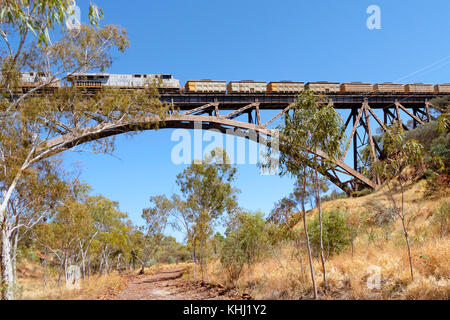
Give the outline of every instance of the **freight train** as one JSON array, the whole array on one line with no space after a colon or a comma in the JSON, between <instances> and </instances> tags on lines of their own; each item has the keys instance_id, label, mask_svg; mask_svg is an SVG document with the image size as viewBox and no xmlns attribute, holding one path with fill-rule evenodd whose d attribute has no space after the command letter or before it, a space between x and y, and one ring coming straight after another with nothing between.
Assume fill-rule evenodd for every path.
<instances>
[{"instance_id":1,"label":"freight train","mask_svg":"<svg viewBox=\"0 0 450 320\"><path fill-rule=\"evenodd\" d=\"M309 83L289 81L270 82L247 80L230 82L214 80L188 80L184 86L180 87L180 81L176 79L170 74L119 74L97 73L78 73L71 75L67 79L74 87L89 91L94 91L103 88L134 89L141 89L150 84L157 86L161 93L178 93L191 94L196 93L225 94L295 94L307 89L318 93L333 94L444 94L450 94L450 83L436 85L419 83L406 84L390 83L379 83L375 84L359 82L351 82L345 83L321 81ZM36 87L51 78L50 74L28 72L22 74L22 87L26 90ZM51 84L50 89L60 88L60 81Z\"/></svg>"}]
</instances>

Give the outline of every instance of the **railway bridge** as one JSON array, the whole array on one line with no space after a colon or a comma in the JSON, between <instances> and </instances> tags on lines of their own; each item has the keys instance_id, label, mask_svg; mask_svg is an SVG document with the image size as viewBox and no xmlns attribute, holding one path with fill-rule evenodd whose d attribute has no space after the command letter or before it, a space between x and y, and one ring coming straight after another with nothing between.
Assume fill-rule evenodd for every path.
<instances>
[{"instance_id":1,"label":"railway bridge","mask_svg":"<svg viewBox=\"0 0 450 320\"><path fill-rule=\"evenodd\" d=\"M342 158L334 161L337 166L322 173L347 193L365 188L377 189L377 182L370 179L362 174L362 168L367 165L360 152L369 145L372 159L377 158L382 151L374 138L375 128L380 128L385 131L389 125L396 121L400 122L406 131L408 122L415 128L433 119L430 110L430 101L440 95L436 94L327 94L330 104L343 115L346 131L350 133L345 144L345 148ZM236 135L252 138L246 132L250 130L259 133L255 140L259 142L259 135L270 136L277 120L289 111L295 101L296 95L267 93L255 94L230 94L174 93L161 95L161 100L180 110L178 117L170 118L166 121L165 127L178 128L193 128L195 122L201 122L204 129L212 128L217 129L224 133L234 128ZM267 110L278 111L267 121L261 121L261 114ZM326 159L327 155L315 150L315 153Z\"/></svg>"},{"instance_id":2,"label":"railway bridge","mask_svg":"<svg viewBox=\"0 0 450 320\"><path fill-rule=\"evenodd\" d=\"M362 156L362 150L369 146L371 160L379 158L381 149L374 138L375 129L387 130L389 125L396 121L400 122L407 131L409 122L414 128L433 119L430 109L432 99L441 95L437 94L349 94L335 93L326 95L331 105L342 114L345 123L346 131L349 133L341 159L333 160L334 166L322 172L328 179L347 193L365 188L378 189L377 182L364 175L362 170L367 164ZM273 136L277 120L292 108L296 98L295 94L252 93L246 94L226 94L188 93L178 92L176 93L163 93L160 97L161 101L171 105L179 112L172 111L163 119L156 118L159 128L180 128L195 129L200 124L202 129L216 129L223 133L231 134L260 142ZM155 123L155 117L134 119L127 123L115 123L105 124L101 127L88 128L82 136L73 137L68 133L49 141L48 147L53 150L66 150L83 143L136 130L148 130L152 128L149 124ZM327 155L319 150L307 150L313 154L326 159ZM271 110L270 118L264 121L262 115Z\"/></svg>"}]
</instances>

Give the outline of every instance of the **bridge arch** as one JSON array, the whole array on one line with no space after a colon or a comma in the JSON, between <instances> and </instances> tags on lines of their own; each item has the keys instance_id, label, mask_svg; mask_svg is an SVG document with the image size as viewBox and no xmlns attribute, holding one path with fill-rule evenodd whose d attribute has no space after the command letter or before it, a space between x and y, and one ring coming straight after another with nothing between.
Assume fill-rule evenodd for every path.
<instances>
[{"instance_id":1,"label":"bridge arch","mask_svg":"<svg viewBox=\"0 0 450 320\"><path fill-rule=\"evenodd\" d=\"M189 129L193 129L200 124L202 129L214 129L223 133L245 138L259 143L265 139L274 135L274 131L262 125L239 121L219 116L193 115L186 114L174 114L168 116L163 119L159 117L145 117L126 122L108 123L94 126L86 128L75 134L70 133L62 135L47 142L46 149L40 156L41 159L76 147L85 143L122 134L131 132L161 129L175 129L180 128ZM347 192L351 192L347 182L342 182L336 171L351 177L353 181L358 181L359 183L371 188L377 188L375 183L340 160L331 160L337 167L320 173L326 176L336 185ZM307 151L324 159L330 160L328 156L323 152L319 150L307 150ZM257 134L247 134L251 131Z\"/></svg>"}]
</instances>

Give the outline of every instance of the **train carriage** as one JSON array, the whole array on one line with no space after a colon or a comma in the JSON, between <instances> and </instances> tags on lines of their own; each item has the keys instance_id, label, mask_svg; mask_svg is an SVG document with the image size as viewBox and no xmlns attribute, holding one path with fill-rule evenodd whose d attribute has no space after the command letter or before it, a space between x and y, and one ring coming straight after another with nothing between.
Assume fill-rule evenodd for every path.
<instances>
[{"instance_id":1,"label":"train carriage","mask_svg":"<svg viewBox=\"0 0 450 320\"><path fill-rule=\"evenodd\" d=\"M308 82L305 87L308 89L318 93L339 93L340 91L340 83L338 82L333 82L320 81L316 82Z\"/></svg>"},{"instance_id":2,"label":"train carriage","mask_svg":"<svg viewBox=\"0 0 450 320\"><path fill-rule=\"evenodd\" d=\"M184 87L184 92L189 93L196 93L194 92L203 93L226 93L227 89L227 86L226 81L208 80L190 80L188 81L187 81Z\"/></svg>"},{"instance_id":3,"label":"train carriage","mask_svg":"<svg viewBox=\"0 0 450 320\"><path fill-rule=\"evenodd\" d=\"M414 83L412 84L406 84L405 87L405 93L415 93L419 94L434 93L434 88L432 84Z\"/></svg>"},{"instance_id":4,"label":"train carriage","mask_svg":"<svg viewBox=\"0 0 450 320\"><path fill-rule=\"evenodd\" d=\"M369 83L355 82L352 82L348 83L342 83L340 86L340 92L343 93L372 93L373 91L373 85Z\"/></svg>"},{"instance_id":5,"label":"train carriage","mask_svg":"<svg viewBox=\"0 0 450 320\"><path fill-rule=\"evenodd\" d=\"M262 81L245 80L243 81L232 81L228 83L227 89L228 93L265 93L267 89L267 83Z\"/></svg>"},{"instance_id":6,"label":"train carriage","mask_svg":"<svg viewBox=\"0 0 450 320\"><path fill-rule=\"evenodd\" d=\"M267 86L267 92L270 93L296 93L300 92L304 90L305 86L304 82L283 81L279 81L281 82L270 82Z\"/></svg>"},{"instance_id":7,"label":"train carriage","mask_svg":"<svg viewBox=\"0 0 450 320\"><path fill-rule=\"evenodd\" d=\"M382 93L404 93L404 85L402 84L391 83L387 82L388 83L379 83L374 85L373 87L373 91L375 94Z\"/></svg>"},{"instance_id":8,"label":"train carriage","mask_svg":"<svg viewBox=\"0 0 450 320\"><path fill-rule=\"evenodd\" d=\"M450 94L450 83L445 83L447 84L439 84L434 86L434 93L437 94Z\"/></svg>"}]
</instances>

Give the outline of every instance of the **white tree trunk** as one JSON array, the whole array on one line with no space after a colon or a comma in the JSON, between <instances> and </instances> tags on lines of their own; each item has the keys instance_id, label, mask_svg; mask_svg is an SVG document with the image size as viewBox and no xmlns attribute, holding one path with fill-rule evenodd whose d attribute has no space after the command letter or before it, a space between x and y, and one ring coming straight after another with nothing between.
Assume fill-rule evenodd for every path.
<instances>
[{"instance_id":1,"label":"white tree trunk","mask_svg":"<svg viewBox=\"0 0 450 320\"><path fill-rule=\"evenodd\" d=\"M10 233L4 225L1 231L2 246L1 255L1 277L3 286L2 295L2 300L13 300L13 282L14 282L12 261L11 250Z\"/></svg>"}]
</instances>

